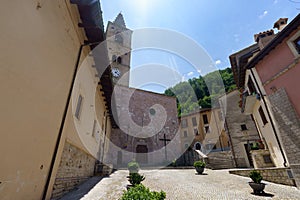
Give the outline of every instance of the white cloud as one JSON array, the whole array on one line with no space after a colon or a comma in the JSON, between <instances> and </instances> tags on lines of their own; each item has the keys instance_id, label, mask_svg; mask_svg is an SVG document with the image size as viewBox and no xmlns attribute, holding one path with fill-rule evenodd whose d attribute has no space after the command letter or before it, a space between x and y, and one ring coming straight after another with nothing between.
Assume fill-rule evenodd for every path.
<instances>
[{"instance_id":1,"label":"white cloud","mask_svg":"<svg viewBox=\"0 0 300 200\"><path fill-rule=\"evenodd\" d=\"M278 0L274 0L273 4L277 4L278 2Z\"/></svg>"},{"instance_id":2,"label":"white cloud","mask_svg":"<svg viewBox=\"0 0 300 200\"><path fill-rule=\"evenodd\" d=\"M217 65L221 64L221 60L216 60L215 63Z\"/></svg>"},{"instance_id":3,"label":"white cloud","mask_svg":"<svg viewBox=\"0 0 300 200\"><path fill-rule=\"evenodd\" d=\"M264 11L262 15L259 16L260 20L261 19L267 15L268 13L268 11Z\"/></svg>"},{"instance_id":4,"label":"white cloud","mask_svg":"<svg viewBox=\"0 0 300 200\"><path fill-rule=\"evenodd\" d=\"M194 72L190 72L186 75L191 76L195 73Z\"/></svg>"}]
</instances>

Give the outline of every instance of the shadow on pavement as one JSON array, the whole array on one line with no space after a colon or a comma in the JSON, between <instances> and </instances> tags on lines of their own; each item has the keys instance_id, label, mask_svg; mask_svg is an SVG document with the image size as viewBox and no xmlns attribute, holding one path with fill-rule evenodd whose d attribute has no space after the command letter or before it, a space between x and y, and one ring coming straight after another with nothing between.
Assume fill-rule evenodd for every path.
<instances>
[{"instance_id":1,"label":"shadow on pavement","mask_svg":"<svg viewBox=\"0 0 300 200\"><path fill-rule=\"evenodd\" d=\"M195 173L195 175L209 175L207 173L203 173L201 174Z\"/></svg>"},{"instance_id":2,"label":"shadow on pavement","mask_svg":"<svg viewBox=\"0 0 300 200\"><path fill-rule=\"evenodd\" d=\"M256 194L252 192L251 194L257 196L268 197L272 197L275 195L268 193L264 192Z\"/></svg>"},{"instance_id":3,"label":"shadow on pavement","mask_svg":"<svg viewBox=\"0 0 300 200\"><path fill-rule=\"evenodd\" d=\"M80 185L79 185L74 189L72 190L68 193L59 199L60 200L78 200L82 198L85 195L100 181L104 178L106 178L103 176L94 176L96 177L92 177Z\"/></svg>"}]
</instances>

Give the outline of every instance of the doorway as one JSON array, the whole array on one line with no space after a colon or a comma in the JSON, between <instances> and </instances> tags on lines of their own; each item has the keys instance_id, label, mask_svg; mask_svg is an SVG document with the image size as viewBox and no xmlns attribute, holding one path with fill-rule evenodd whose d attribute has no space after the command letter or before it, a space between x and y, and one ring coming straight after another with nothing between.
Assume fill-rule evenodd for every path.
<instances>
[{"instance_id":1,"label":"doorway","mask_svg":"<svg viewBox=\"0 0 300 200\"><path fill-rule=\"evenodd\" d=\"M141 164L147 164L148 162L148 154L147 156L148 150L147 145L137 145L136 150L137 155L136 156L136 161Z\"/></svg>"}]
</instances>

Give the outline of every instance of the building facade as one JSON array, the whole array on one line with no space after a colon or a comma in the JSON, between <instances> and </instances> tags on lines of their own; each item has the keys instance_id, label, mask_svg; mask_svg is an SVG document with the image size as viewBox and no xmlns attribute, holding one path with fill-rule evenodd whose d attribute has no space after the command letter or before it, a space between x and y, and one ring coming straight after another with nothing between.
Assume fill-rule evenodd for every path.
<instances>
[{"instance_id":1,"label":"building facade","mask_svg":"<svg viewBox=\"0 0 300 200\"><path fill-rule=\"evenodd\" d=\"M1 60L0 75L2 95L6 97L1 100L1 146L0 199L55 199L62 195L76 185L94 174L95 164L105 157L105 151L108 147L105 142L105 137L110 135L110 122L109 113L103 93L99 69L92 66L98 63L92 59L84 59L89 53L93 47L89 45L83 46L84 41L98 43L104 40L104 31L99 1L85 1L51 1L44 3L36 1L4 1L0 9L3 16L0 20L3 29L0 34L1 42ZM94 25L93 29L86 28Z\"/></svg>"},{"instance_id":2,"label":"building facade","mask_svg":"<svg viewBox=\"0 0 300 200\"><path fill-rule=\"evenodd\" d=\"M235 167L240 168L246 168L253 167L253 163L250 152L252 145L260 140L260 138L254 122L252 119L251 115L243 115L239 106L240 97L240 93L237 89L219 98L220 105L222 109L222 113L225 118L225 129L229 137L231 145L231 150Z\"/></svg>"},{"instance_id":3,"label":"building facade","mask_svg":"<svg viewBox=\"0 0 300 200\"><path fill-rule=\"evenodd\" d=\"M298 49L300 16L299 15L288 24L286 18L281 18L274 24L274 28L278 28L278 33L274 34L273 30L263 32L255 35L256 46L256 50L248 51L248 54L238 58L236 53L230 57L235 76L239 87L244 89L242 101L242 111L246 114L252 114L260 134L265 141L267 147L270 152L272 160L276 167L286 167L290 168L292 173L291 178L295 180L297 186L299 186L300 172L298 154L300 146L299 137L300 130L299 113L299 95L296 88L298 83L299 69L298 61L299 55Z\"/></svg>"},{"instance_id":4,"label":"building facade","mask_svg":"<svg viewBox=\"0 0 300 200\"><path fill-rule=\"evenodd\" d=\"M207 154L211 151L220 151L229 150L230 147L228 135L225 133L221 111L218 107L217 109L202 109L199 111L185 115L180 117L181 123L180 121L181 142L182 146L181 147L183 152L187 150L190 147L197 150L201 150L203 153Z\"/></svg>"}]
</instances>

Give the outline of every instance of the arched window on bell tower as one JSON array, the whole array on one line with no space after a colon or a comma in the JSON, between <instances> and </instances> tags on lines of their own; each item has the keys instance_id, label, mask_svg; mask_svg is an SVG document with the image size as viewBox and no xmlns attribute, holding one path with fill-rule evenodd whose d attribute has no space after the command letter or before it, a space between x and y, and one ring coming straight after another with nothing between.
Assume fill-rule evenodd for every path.
<instances>
[{"instance_id":1,"label":"arched window on bell tower","mask_svg":"<svg viewBox=\"0 0 300 200\"><path fill-rule=\"evenodd\" d=\"M112 58L112 62L116 62L117 58L116 55L113 55Z\"/></svg>"},{"instance_id":2,"label":"arched window on bell tower","mask_svg":"<svg viewBox=\"0 0 300 200\"><path fill-rule=\"evenodd\" d=\"M122 64L122 60L121 56L117 58L117 62L118 64Z\"/></svg>"}]
</instances>

